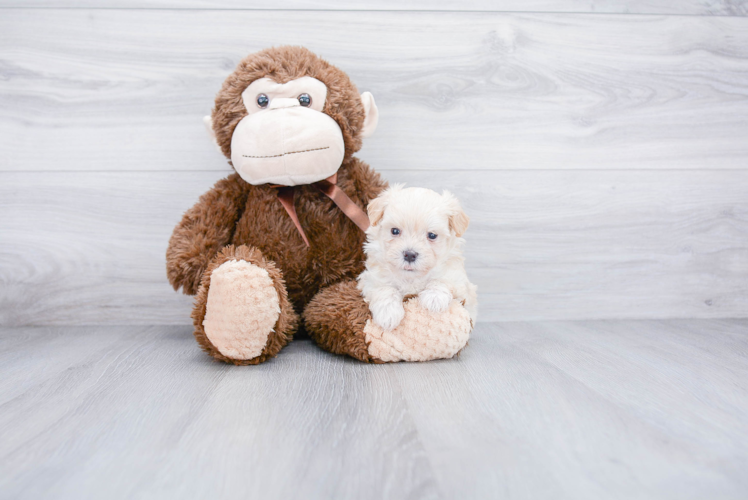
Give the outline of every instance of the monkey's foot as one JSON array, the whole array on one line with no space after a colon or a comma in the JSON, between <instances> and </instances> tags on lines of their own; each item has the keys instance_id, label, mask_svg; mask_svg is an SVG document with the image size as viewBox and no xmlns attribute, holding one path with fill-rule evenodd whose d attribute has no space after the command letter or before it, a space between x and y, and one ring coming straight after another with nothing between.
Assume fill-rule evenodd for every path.
<instances>
[{"instance_id":1,"label":"monkey's foot","mask_svg":"<svg viewBox=\"0 0 748 500\"><path fill-rule=\"evenodd\" d=\"M388 332L372 321L372 315L357 288L355 281L346 281L331 286L319 292L306 307L304 314L306 328L313 340L319 345L330 352L348 355L362 361L374 363L406 361L424 361L453 357L466 346L473 325L467 310L457 300L452 300L443 312L432 312L421 305L416 297L409 298L403 305L405 314L399 326Z\"/></svg>"},{"instance_id":2,"label":"monkey's foot","mask_svg":"<svg viewBox=\"0 0 748 500\"><path fill-rule=\"evenodd\" d=\"M472 327L472 323L467 311L459 301L453 299L442 312L432 312L423 306L416 297L407 300L404 305L405 315L400 324L394 330L385 330L371 320L367 321L364 332L369 354L385 362L406 361L426 361L453 357L466 346Z\"/></svg>"},{"instance_id":3,"label":"monkey's foot","mask_svg":"<svg viewBox=\"0 0 748 500\"><path fill-rule=\"evenodd\" d=\"M289 342L297 325L297 318L290 305L280 272L271 262L264 259L258 250L244 246L236 248L229 245L213 261L203 277L193 314L196 340L209 354L218 359L236 364L258 364L274 356Z\"/></svg>"}]
</instances>

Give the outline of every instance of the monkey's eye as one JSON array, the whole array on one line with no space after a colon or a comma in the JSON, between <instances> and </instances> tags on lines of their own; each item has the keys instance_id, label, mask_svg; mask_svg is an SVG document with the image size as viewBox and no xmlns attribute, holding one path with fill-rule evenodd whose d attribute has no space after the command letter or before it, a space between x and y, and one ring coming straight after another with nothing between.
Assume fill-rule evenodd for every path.
<instances>
[{"instance_id":1,"label":"monkey's eye","mask_svg":"<svg viewBox=\"0 0 748 500\"><path fill-rule=\"evenodd\" d=\"M429 232L427 236L429 237L427 238L433 241L437 238L437 234L433 233L434 232Z\"/></svg>"},{"instance_id":2,"label":"monkey's eye","mask_svg":"<svg viewBox=\"0 0 748 500\"><path fill-rule=\"evenodd\" d=\"M311 96L307 93L303 93L298 96L298 99L301 106L306 107L307 107L311 106L311 102L312 102Z\"/></svg>"},{"instance_id":3,"label":"monkey's eye","mask_svg":"<svg viewBox=\"0 0 748 500\"><path fill-rule=\"evenodd\" d=\"M259 94L256 99L257 105L261 108L265 108L267 107L269 103L269 99L267 95L263 94Z\"/></svg>"},{"instance_id":4,"label":"monkey's eye","mask_svg":"<svg viewBox=\"0 0 748 500\"><path fill-rule=\"evenodd\" d=\"M400 233L400 229L396 228L392 228L391 230L391 234L395 236L399 235Z\"/></svg>"}]
</instances>

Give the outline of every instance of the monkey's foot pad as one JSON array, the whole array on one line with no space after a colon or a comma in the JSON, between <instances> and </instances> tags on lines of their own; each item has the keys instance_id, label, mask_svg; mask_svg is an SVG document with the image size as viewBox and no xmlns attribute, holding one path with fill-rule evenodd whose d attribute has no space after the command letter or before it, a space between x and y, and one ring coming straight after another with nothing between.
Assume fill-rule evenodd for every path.
<instances>
[{"instance_id":1,"label":"monkey's foot pad","mask_svg":"<svg viewBox=\"0 0 748 500\"><path fill-rule=\"evenodd\" d=\"M203 325L206 335L212 344L224 356L238 360L247 360L255 358L261 354L280 315L279 297L267 270L243 260L230 260L222 264L212 272Z\"/></svg>"},{"instance_id":2,"label":"monkey's foot pad","mask_svg":"<svg viewBox=\"0 0 748 500\"><path fill-rule=\"evenodd\" d=\"M375 363L405 361L425 361L442 358L451 358L467 344L472 325L468 312L459 302L453 300L448 309L441 313L432 313L420 306L416 297L410 298L404 303L405 315L400 325L392 331L384 331L372 321L371 313L353 279L332 285L319 292L305 308L304 315L306 329L314 341L323 348L334 353L348 355L365 362Z\"/></svg>"},{"instance_id":3,"label":"monkey's foot pad","mask_svg":"<svg viewBox=\"0 0 748 500\"><path fill-rule=\"evenodd\" d=\"M446 312L434 313L422 308L415 297L404 303L405 315L401 323L394 330L386 331L369 319L364 328L365 339L368 345L368 352L372 356L386 362L407 361L425 361L453 357L466 345L472 328L471 320L467 311L460 302L453 300Z\"/></svg>"}]
</instances>

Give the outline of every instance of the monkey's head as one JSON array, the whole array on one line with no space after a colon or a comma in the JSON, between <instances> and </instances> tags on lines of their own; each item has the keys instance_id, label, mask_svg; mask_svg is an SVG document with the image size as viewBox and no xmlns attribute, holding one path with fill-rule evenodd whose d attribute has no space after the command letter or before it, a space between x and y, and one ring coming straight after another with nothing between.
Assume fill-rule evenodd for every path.
<instances>
[{"instance_id":1,"label":"monkey's head","mask_svg":"<svg viewBox=\"0 0 748 500\"><path fill-rule=\"evenodd\" d=\"M249 55L226 80L217 96L212 115L204 119L218 146L244 180L255 185L270 183L290 186L315 182L327 178L336 172L343 162L360 149L362 138L371 134L377 126L378 112L372 95L366 91L361 95L345 73L302 47L280 47L265 50Z\"/></svg>"}]
</instances>

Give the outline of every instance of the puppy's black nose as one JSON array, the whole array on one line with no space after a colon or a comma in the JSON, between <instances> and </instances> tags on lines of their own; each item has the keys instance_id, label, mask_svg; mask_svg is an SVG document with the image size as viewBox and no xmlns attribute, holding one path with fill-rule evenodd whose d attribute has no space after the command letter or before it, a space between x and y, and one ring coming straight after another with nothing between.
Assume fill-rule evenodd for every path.
<instances>
[{"instance_id":1,"label":"puppy's black nose","mask_svg":"<svg viewBox=\"0 0 748 500\"><path fill-rule=\"evenodd\" d=\"M418 253L414 251L410 250L407 250L403 252L404 260L409 263L411 263L415 261L418 255Z\"/></svg>"}]
</instances>

